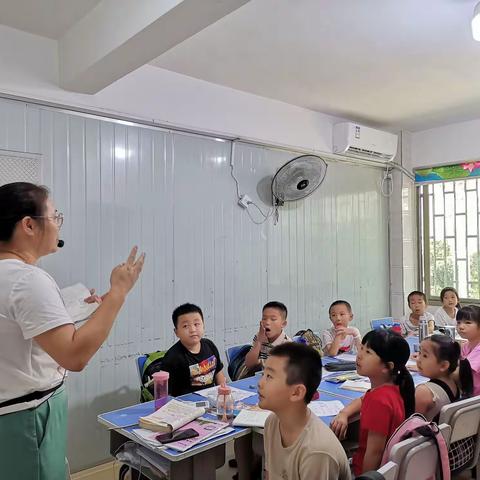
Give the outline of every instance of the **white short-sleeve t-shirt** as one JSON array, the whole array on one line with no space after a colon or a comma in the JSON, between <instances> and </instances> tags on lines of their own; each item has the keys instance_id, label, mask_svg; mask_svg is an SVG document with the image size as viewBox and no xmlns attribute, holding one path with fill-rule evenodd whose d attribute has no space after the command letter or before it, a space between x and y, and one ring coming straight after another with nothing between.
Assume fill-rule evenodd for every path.
<instances>
[{"instance_id":1,"label":"white short-sleeve t-shirt","mask_svg":"<svg viewBox=\"0 0 480 480\"><path fill-rule=\"evenodd\" d=\"M456 326L456 315L459 309L455 308L454 313L454 317L452 318L450 317L443 307L439 307L435 313L434 316L435 325L438 326Z\"/></svg>"},{"instance_id":2,"label":"white short-sleeve t-shirt","mask_svg":"<svg viewBox=\"0 0 480 480\"><path fill-rule=\"evenodd\" d=\"M59 384L64 376L64 370L35 342L34 337L61 325L73 323L65 308L58 286L51 276L42 269L15 259L0 260L0 403L37 391L47 390ZM43 402L44 398L41 399L0 408L0 415L34 407Z\"/></svg>"}]
</instances>

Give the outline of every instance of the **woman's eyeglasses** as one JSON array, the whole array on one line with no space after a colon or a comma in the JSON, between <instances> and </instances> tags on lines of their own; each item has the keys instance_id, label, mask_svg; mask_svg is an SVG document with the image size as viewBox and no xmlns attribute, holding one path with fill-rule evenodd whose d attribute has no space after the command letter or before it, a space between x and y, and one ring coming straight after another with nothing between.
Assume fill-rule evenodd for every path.
<instances>
[{"instance_id":1,"label":"woman's eyeglasses","mask_svg":"<svg viewBox=\"0 0 480 480\"><path fill-rule=\"evenodd\" d=\"M59 212L52 216L33 216L30 218L44 218L53 219L58 228L61 228L63 224L64 218L64 214Z\"/></svg>"}]
</instances>

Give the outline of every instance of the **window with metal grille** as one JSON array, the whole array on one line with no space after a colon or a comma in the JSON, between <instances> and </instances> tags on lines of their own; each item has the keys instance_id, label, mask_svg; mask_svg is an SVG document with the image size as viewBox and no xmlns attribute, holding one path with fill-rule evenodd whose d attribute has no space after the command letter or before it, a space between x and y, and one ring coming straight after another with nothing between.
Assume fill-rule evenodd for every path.
<instances>
[{"instance_id":1,"label":"window with metal grille","mask_svg":"<svg viewBox=\"0 0 480 480\"><path fill-rule=\"evenodd\" d=\"M461 299L472 301L480 301L479 273L480 269L479 257L480 245L479 227L480 197L480 180L473 179L457 180L419 186L419 230L421 238L421 259L423 283L426 295L431 301L439 300L440 291L447 286L456 288Z\"/></svg>"}]
</instances>

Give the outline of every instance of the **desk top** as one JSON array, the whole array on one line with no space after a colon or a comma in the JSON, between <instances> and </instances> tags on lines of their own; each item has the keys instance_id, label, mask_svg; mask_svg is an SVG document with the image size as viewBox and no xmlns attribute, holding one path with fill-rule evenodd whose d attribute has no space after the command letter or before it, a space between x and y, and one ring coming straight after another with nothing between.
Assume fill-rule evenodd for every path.
<instances>
[{"instance_id":1,"label":"desk top","mask_svg":"<svg viewBox=\"0 0 480 480\"><path fill-rule=\"evenodd\" d=\"M141 416L145 416L154 412L154 401L134 405L117 410L98 415L98 421L110 429L118 430L121 434L172 461L179 461L227 442L234 439L250 433L250 428L235 427L233 432L205 441L191 448L184 452L180 452L165 446L159 447L153 447L135 435L132 430L139 428L138 421ZM187 400L194 400L198 401L205 398L195 394L190 394L179 398ZM216 418L214 415L205 414L206 417Z\"/></svg>"}]
</instances>

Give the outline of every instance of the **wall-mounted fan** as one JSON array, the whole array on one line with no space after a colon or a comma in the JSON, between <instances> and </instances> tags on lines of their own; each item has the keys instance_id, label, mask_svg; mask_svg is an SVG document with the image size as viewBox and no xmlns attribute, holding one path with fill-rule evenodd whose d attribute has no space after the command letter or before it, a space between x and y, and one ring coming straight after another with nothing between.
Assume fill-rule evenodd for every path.
<instances>
[{"instance_id":1,"label":"wall-mounted fan","mask_svg":"<svg viewBox=\"0 0 480 480\"><path fill-rule=\"evenodd\" d=\"M302 155L291 160L286 163L278 170L273 179L271 187L275 206L280 206L287 202L303 199L313 193L321 184L325 177L327 169L327 164L321 157L313 155Z\"/></svg>"}]
</instances>

